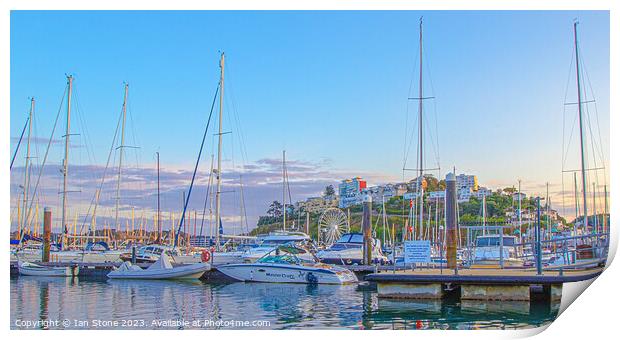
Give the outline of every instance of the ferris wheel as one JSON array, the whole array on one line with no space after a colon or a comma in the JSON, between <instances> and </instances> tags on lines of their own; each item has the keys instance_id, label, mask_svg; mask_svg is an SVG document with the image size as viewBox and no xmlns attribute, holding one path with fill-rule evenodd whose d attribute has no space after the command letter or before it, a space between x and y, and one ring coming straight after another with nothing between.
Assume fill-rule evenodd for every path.
<instances>
[{"instance_id":1,"label":"ferris wheel","mask_svg":"<svg viewBox=\"0 0 620 340\"><path fill-rule=\"evenodd\" d=\"M322 213L318 221L319 229L323 234L323 238L326 244L330 245L337 241L345 231L346 233L349 229L347 216L343 211L337 208L329 208Z\"/></svg>"}]
</instances>

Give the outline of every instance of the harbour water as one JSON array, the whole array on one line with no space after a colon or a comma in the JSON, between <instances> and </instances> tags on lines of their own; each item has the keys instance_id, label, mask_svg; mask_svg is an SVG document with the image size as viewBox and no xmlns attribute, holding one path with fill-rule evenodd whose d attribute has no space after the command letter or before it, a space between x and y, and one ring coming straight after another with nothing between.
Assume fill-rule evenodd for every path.
<instances>
[{"instance_id":1,"label":"harbour water","mask_svg":"<svg viewBox=\"0 0 620 340\"><path fill-rule=\"evenodd\" d=\"M378 299L376 290L362 289L356 286L250 283L211 284L200 281L189 282L113 280L102 281L73 278L20 277L10 279L11 329L189 329L193 328L212 329L517 329L537 327L547 324L556 317L559 305L540 302L490 302L399 300Z\"/></svg>"}]
</instances>

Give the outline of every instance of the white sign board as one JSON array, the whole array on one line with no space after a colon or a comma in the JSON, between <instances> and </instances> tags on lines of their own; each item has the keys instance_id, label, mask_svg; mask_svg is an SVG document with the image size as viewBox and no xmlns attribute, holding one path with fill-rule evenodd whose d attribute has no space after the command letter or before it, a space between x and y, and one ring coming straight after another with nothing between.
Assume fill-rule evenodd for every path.
<instances>
[{"instance_id":1,"label":"white sign board","mask_svg":"<svg viewBox=\"0 0 620 340\"><path fill-rule=\"evenodd\" d=\"M416 263L430 263L431 261L430 255L431 251L430 240L417 240L413 241L404 241L404 260L405 264Z\"/></svg>"}]
</instances>

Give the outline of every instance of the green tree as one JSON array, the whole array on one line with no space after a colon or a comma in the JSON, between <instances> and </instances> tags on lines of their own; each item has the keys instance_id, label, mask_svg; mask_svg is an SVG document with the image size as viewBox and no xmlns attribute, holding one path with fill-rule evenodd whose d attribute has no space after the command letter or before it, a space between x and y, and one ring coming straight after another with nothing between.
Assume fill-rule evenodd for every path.
<instances>
[{"instance_id":1,"label":"green tree","mask_svg":"<svg viewBox=\"0 0 620 340\"><path fill-rule=\"evenodd\" d=\"M335 190L333 186L334 185L328 185L327 187L326 185L323 195L324 198L329 198L334 196L335 194Z\"/></svg>"},{"instance_id":2,"label":"green tree","mask_svg":"<svg viewBox=\"0 0 620 340\"><path fill-rule=\"evenodd\" d=\"M283 208L282 204L278 201L273 201L270 205L268 210L267 211L268 216L274 218L278 218L282 217L283 213Z\"/></svg>"}]
</instances>

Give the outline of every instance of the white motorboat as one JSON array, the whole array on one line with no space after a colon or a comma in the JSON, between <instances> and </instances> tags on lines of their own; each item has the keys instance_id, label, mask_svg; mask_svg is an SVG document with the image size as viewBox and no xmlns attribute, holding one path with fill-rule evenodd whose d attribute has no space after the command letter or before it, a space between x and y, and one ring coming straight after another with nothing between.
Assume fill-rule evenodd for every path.
<instances>
[{"instance_id":1,"label":"white motorboat","mask_svg":"<svg viewBox=\"0 0 620 340\"><path fill-rule=\"evenodd\" d=\"M298 248L299 252L297 256L302 259L310 261L315 260L311 250L315 250L311 240L307 234L300 232L273 232L263 238L259 246L248 249L241 256L243 262L254 262L277 248L281 246L292 246Z\"/></svg>"},{"instance_id":2,"label":"white motorboat","mask_svg":"<svg viewBox=\"0 0 620 340\"><path fill-rule=\"evenodd\" d=\"M232 278L240 281L257 282L284 283L327 284L341 284L354 283L358 281L354 273L347 269L332 265L319 263L316 260L312 261L304 260L297 256L298 248L286 247L279 247L265 255L253 263L244 263L224 265L217 267L219 271Z\"/></svg>"},{"instance_id":3,"label":"white motorboat","mask_svg":"<svg viewBox=\"0 0 620 340\"><path fill-rule=\"evenodd\" d=\"M45 266L39 265L29 262L24 262L18 261L18 271L20 275L33 276L61 277L66 277L77 276L79 269L78 267L61 267Z\"/></svg>"},{"instance_id":4,"label":"white motorboat","mask_svg":"<svg viewBox=\"0 0 620 340\"><path fill-rule=\"evenodd\" d=\"M155 263L160 257L162 253L168 255L171 261L176 264L189 264L202 262L200 253L196 252L192 252L188 254L184 254L179 249L164 245L152 244L137 248L136 253L136 263ZM131 261L132 257L131 250L123 253L119 256L122 261Z\"/></svg>"},{"instance_id":5,"label":"white motorboat","mask_svg":"<svg viewBox=\"0 0 620 340\"><path fill-rule=\"evenodd\" d=\"M364 243L363 234L359 233L346 233L335 243L325 250L319 251L316 255L322 263L353 265L354 264L362 264L363 260L363 256L362 252ZM381 252L381 242L377 239L373 239L372 259L373 263L386 264L390 262L388 258Z\"/></svg>"},{"instance_id":6,"label":"white motorboat","mask_svg":"<svg viewBox=\"0 0 620 340\"><path fill-rule=\"evenodd\" d=\"M134 265L130 262L126 261L119 267L111 271L107 276L112 279L199 279L204 273L210 269L210 265L207 263L198 263L173 267L168 256L164 253L162 253L158 260L146 269L142 269L141 267Z\"/></svg>"},{"instance_id":7,"label":"white motorboat","mask_svg":"<svg viewBox=\"0 0 620 340\"><path fill-rule=\"evenodd\" d=\"M495 235L478 236L476 239L474 254L472 261L472 266L494 266L499 265L501 261L505 267L522 267L524 263L522 256L517 246L517 238L514 236L502 235L497 234ZM499 245L503 242L502 246Z\"/></svg>"}]
</instances>

